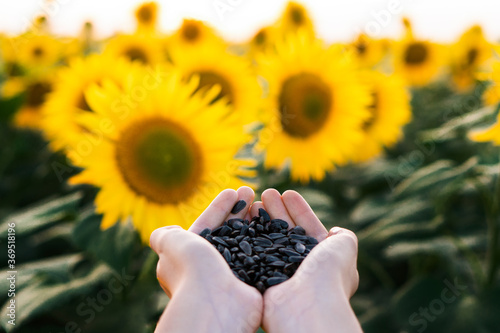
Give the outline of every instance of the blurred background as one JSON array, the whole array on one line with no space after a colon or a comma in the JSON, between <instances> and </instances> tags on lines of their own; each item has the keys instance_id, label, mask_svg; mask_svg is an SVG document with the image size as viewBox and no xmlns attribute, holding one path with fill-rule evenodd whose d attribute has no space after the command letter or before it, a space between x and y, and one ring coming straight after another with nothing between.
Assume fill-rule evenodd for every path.
<instances>
[{"instance_id":1,"label":"blurred background","mask_svg":"<svg viewBox=\"0 0 500 333\"><path fill-rule=\"evenodd\" d=\"M221 189L251 185L259 196L265 188L294 189L303 195L326 227L341 226L355 231L359 239L360 288L351 302L365 332L499 332L500 295L500 126L497 121L500 99L500 44L499 5L495 0L459 1L398 0L376 1L270 1L221 0L199 1L119 1L27 0L0 4L0 245L0 303L0 332L153 332L159 317L169 300L156 281L157 257L147 245L153 229L172 223L187 228Z\"/></svg>"}]
</instances>

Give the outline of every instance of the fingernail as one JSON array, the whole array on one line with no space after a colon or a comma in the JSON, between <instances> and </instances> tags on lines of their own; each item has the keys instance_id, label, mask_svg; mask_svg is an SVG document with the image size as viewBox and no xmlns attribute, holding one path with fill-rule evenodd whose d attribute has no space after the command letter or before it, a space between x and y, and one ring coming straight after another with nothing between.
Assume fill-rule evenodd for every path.
<instances>
[{"instance_id":1,"label":"fingernail","mask_svg":"<svg viewBox=\"0 0 500 333\"><path fill-rule=\"evenodd\" d=\"M342 228L338 227L334 227L330 230L329 234L330 232L330 235L334 235L340 233L342 230Z\"/></svg>"}]
</instances>

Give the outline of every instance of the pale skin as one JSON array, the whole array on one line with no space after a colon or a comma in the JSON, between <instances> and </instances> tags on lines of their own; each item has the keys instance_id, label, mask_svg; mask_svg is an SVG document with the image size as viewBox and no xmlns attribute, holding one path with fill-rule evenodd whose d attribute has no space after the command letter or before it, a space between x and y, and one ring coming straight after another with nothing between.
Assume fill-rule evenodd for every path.
<instances>
[{"instance_id":1,"label":"pale skin","mask_svg":"<svg viewBox=\"0 0 500 333\"><path fill-rule=\"evenodd\" d=\"M255 332L261 325L268 333L283 332L363 332L349 303L349 299L357 289L359 279L356 267L357 249L357 238L351 231L337 227L327 231L304 199L296 191L287 191L282 194L271 188L263 192L261 201L250 204L254 199L254 191L246 186L236 190L223 190L187 232L176 225L155 230L151 236L150 245L159 255L157 274L160 284L171 300L160 319L155 332ZM211 244L196 234L207 227L213 229L228 219L236 217L249 219L257 214L259 208L263 208L274 218L280 218L289 222L290 227L301 226L320 242L306 258L292 278L281 284L271 287L262 295L255 289L236 278L223 258ZM237 200L245 200L248 206L236 215L229 213Z\"/></svg>"}]
</instances>

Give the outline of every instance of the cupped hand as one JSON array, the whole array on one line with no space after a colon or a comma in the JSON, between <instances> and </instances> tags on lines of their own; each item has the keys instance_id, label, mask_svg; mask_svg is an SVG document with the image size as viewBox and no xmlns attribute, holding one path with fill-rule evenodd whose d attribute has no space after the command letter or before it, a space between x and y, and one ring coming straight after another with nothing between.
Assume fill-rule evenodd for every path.
<instances>
[{"instance_id":1,"label":"cupped hand","mask_svg":"<svg viewBox=\"0 0 500 333\"><path fill-rule=\"evenodd\" d=\"M320 242L308 255L290 279L267 290L264 295L263 325L268 333L283 332L361 332L361 328L349 304L349 299L357 289L359 277L356 266L357 250L357 238L351 231L337 227L332 229L328 232L301 195L294 191L287 191L282 195L274 189L267 189L262 195L262 202L257 202L252 205L251 212L252 216L257 214L259 208L265 208L272 218L278 218L288 221L291 228L301 226L306 230L307 234L316 238Z\"/></svg>"},{"instance_id":2,"label":"cupped hand","mask_svg":"<svg viewBox=\"0 0 500 333\"><path fill-rule=\"evenodd\" d=\"M248 187L242 187L237 191L224 189L187 231L177 226L171 226L158 229L153 232L150 239L150 244L153 250L159 254L159 260L157 270L157 277L162 287L171 299L169 304L157 326L156 332L202 332L214 330L220 332L255 332L261 323L263 303L262 297L257 290L236 278L219 252L207 241L198 235L204 228L214 229L230 218L249 218L249 208L254 197L254 191ZM244 200L248 205L238 214L230 214L231 209L238 200ZM190 316L186 317L189 312Z\"/></svg>"}]
</instances>

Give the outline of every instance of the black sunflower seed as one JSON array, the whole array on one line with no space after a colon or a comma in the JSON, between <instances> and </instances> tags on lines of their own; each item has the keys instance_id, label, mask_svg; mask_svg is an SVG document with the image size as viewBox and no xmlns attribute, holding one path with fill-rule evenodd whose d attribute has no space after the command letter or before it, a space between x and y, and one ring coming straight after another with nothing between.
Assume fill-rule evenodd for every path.
<instances>
[{"instance_id":1,"label":"black sunflower seed","mask_svg":"<svg viewBox=\"0 0 500 333\"><path fill-rule=\"evenodd\" d=\"M261 281L257 281L259 282L256 282L255 286L259 291L260 292L263 294L264 293L266 289L264 283Z\"/></svg>"},{"instance_id":2,"label":"black sunflower seed","mask_svg":"<svg viewBox=\"0 0 500 333\"><path fill-rule=\"evenodd\" d=\"M300 226L297 226L292 229L293 234L294 233L300 235L305 235L306 233L305 229L304 228Z\"/></svg>"},{"instance_id":3,"label":"black sunflower seed","mask_svg":"<svg viewBox=\"0 0 500 333\"><path fill-rule=\"evenodd\" d=\"M231 255L230 251L226 248L224 248L223 255L225 259L228 263L231 262Z\"/></svg>"},{"instance_id":4,"label":"black sunflower seed","mask_svg":"<svg viewBox=\"0 0 500 333\"><path fill-rule=\"evenodd\" d=\"M255 260L251 257L247 257L246 259L245 257L244 264L246 266L251 266L255 265Z\"/></svg>"},{"instance_id":5,"label":"black sunflower seed","mask_svg":"<svg viewBox=\"0 0 500 333\"><path fill-rule=\"evenodd\" d=\"M271 254L277 252L278 249L273 247L268 247L270 248L265 248L264 251L265 254Z\"/></svg>"},{"instance_id":6,"label":"black sunflower seed","mask_svg":"<svg viewBox=\"0 0 500 333\"><path fill-rule=\"evenodd\" d=\"M306 245L305 246L307 250L311 250L317 245L315 244L308 244Z\"/></svg>"},{"instance_id":7,"label":"black sunflower seed","mask_svg":"<svg viewBox=\"0 0 500 333\"><path fill-rule=\"evenodd\" d=\"M249 229L249 226L246 224L244 224L241 229L240 231L240 235L244 235L244 237L247 233Z\"/></svg>"},{"instance_id":8,"label":"black sunflower seed","mask_svg":"<svg viewBox=\"0 0 500 333\"><path fill-rule=\"evenodd\" d=\"M239 221L235 221L232 226L234 229L238 230L242 229L242 228L244 224L243 223Z\"/></svg>"},{"instance_id":9,"label":"black sunflower seed","mask_svg":"<svg viewBox=\"0 0 500 333\"><path fill-rule=\"evenodd\" d=\"M303 254L305 252L306 248L304 244L300 243L296 243L295 245L295 249L298 253Z\"/></svg>"},{"instance_id":10,"label":"black sunflower seed","mask_svg":"<svg viewBox=\"0 0 500 333\"><path fill-rule=\"evenodd\" d=\"M232 214L236 214L238 213L245 208L246 204L247 203L243 200L239 200L233 207L231 211Z\"/></svg>"},{"instance_id":11,"label":"black sunflower seed","mask_svg":"<svg viewBox=\"0 0 500 333\"><path fill-rule=\"evenodd\" d=\"M221 226L217 228L212 231L212 235L214 236L218 236L220 231L224 226Z\"/></svg>"},{"instance_id":12,"label":"black sunflower seed","mask_svg":"<svg viewBox=\"0 0 500 333\"><path fill-rule=\"evenodd\" d=\"M268 266L273 267L273 268L276 267L284 267L286 263L284 261L278 260L280 261L274 261L268 264Z\"/></svg>"},{"instance_id":13,"label":"black sunflower seed","mask_svg":"<svg viewBox=\"0 0 500 333\"><path fill-rule=\"evenodd\" d=\"M231 234L232 229L228 226L224 226L220 229L219 234L219 236L225 236L229 234L230 232Z\"/></svg>"},{"instance_id":14,"label":"black sunflower seed","mask_svg":"<svg viewBox=\"0 0 500 333\"><path fill-rule=\"evenodd\" d=\"M274 244L281 244L285 245L290 243L289 239L287 238L278 238L280 239L276 239L274 242Z\"/></svg>"},{"instance_id":15,"label":"black sunflower seed","mask_svg":"<svg viewBox=\"0 0 500 333\"><path fill-rule=\"evenodd\" d=\"M288 277L284 278L285 277L271 277L266 280L266 285L269 287L276 285L285 281L289 278Z\"/></svg>"},{"instance_id":16,"label":"black sunflower seed","mask_svg":"<svg viewBox=\"0 0 500 333\"><path fill-rule=\"evenodd\" d=\"M250 221L237 218L230 219L214 230L205 229L199 234L209 241L222 255L237 278L246 283L255 287L262 293L269 287L282 282L291 277L295 272L300 264L311 250L318 243L316 239L307 235L302 227L295 227L289 230L289 226L286 221L279 219L271 220L269 214L263 209L259 209L259 216L253 217Z\"/></svg>"},{"instance_id":17,"label":"black sunflower seed","mask_svg":"<svg viewBox=\"0 0 500 333\"><path fill-rule=\"evenodd\" d=\"M258 253L265 252L266 250L266 249L260 246L255 246L253 249L254 251Z\"/></svg>"},{"instance_id":18,"label":"black sunflower seed","mask_svg":"<svg viewBox=\"0 0 500 333\"><path fill-rule=\"evenodd\" d=\"M280 261L281 259L276 256L271 255L267 255L266 258L266 262L269 263L276 261Z\"/></svg>"},{"instance_id":19,"label":"black sunflower seed","mask_svg":"<svg viewBox=\"0 0 500 333\"><path fill-rule=\"evenodd\" d=\"M270 240L266 238L262 237L256 237L255 240L254 245L257 241L258 242L265 245L259 245L265 247L269 247L273 245L273 242Z\"/></svg>"},{"instance_id":20,"label":"black sunflower seed","mask_svg":"<svg viewBox=\"0 0 500 333\"><path fill-rule=\"evenodd\" d=\"M298 256L300 255L296 252L292 250L284 248L283 248L279 249L279 251L280 253L289 257L294 256Z\"/></svg>"},{"instance_id":21,"label":"black sunflower seed","mask_svg":"<svg viewBox=\"0 0 500 333\"><path fill-rule=\"evenodd\" d=\"M269 215L263 208L259 208L258 213L259 211L259 216L262 217L264 222L269 222L271 219Z\"/></svg>"},{"instance_id":22,"label":"black sunflower seed","mask_svg":"<svg viewBox=\"0 0 500 333\"><path fill-rule=\"evenodd\" d=\"M238 275L244 279L245 281L249 281L250 279L245 271L241 269L241 270L238 271Z\"/></svg>"},{"instance_id":23,"label":"black sunflower seed","mask_svg":"<svg viewBox=\"0 0 500 333\"><path fill-rule=\"evenodd\" d=\"M305 258L302 256L291 256L287 259L292 263L298 263L302 262Z\"/></svg>"},{"instance_id":24,"label":"black sunflower seed","mask_svg":"<svg viewBox=\"0 0 500 333\"><path fill-rule=\"evenodd\" d=\"M289 237L292 239L300 240L302 241L306 241L308 240L308 236L295 234L291 234Z\"/></svg>"},{"instance_id":25,"label":"black sunflower seed","mask_svg":"<svg viewBox=\"0 0 500 333\"><path fill-rule=\"evenodd\" d=\"M211 231L211 229L210 228L206 228L202 230L199 235L204 238L206 238L206 236L210 235Z\"/></svg>"},{"instance_id":26,"label":"black sunflower seed","mask_svg":"<svg viewBox=\"0 0 500 333\"><path fill-rule=\"evenodd\" d=\"M281 228L282 229L288 229L289 223L281 219L274 219L270 222L273 223L277 223Z\"/></svg>"},{"instance_id":27,"label":"black sunflower seed","mask_svg":"<svg viewBox=\"0 0 500 333\"><path fill-rule=\"evenodd\" d=\"M273 277L278 277L287 278L288 280L288 276L284 274L279 272L280 271L276 271L273 273Z\"/></svg>"},{"instance_id":28,"label":"black sunflower seed","mask_svg":"<svg viewBox=\"0 0 500 333\"><path fill-rule=\"evenodd\" d=\"M250 245L247 241L241 241L239 245L239 246L243 252L247 255L251 255L252 251L252 249Z\"/></svg>"},{"instance_id":29,"label":"black sunflower seed","mask_svg":"<svg viewBox=\"0 0 500 333\"><path fill-rule=\"evenodd\" d=\"M215 242L223 246L228 247L230 246L220 237L216 236L217 237L213 237L214 242Z\"/></svg>"},{"instance_id":30,"label":"black sunflower seed","mask_svg":"<svg viewBox=\"0 0 500 333\"><path fill-rule=\"evenodd\" d=\"M307 235L307 239L310 245L311 244L316 244L314 245L318 244L318 242L315 238L308 236Z\"/></svg>"}]
</instances>

